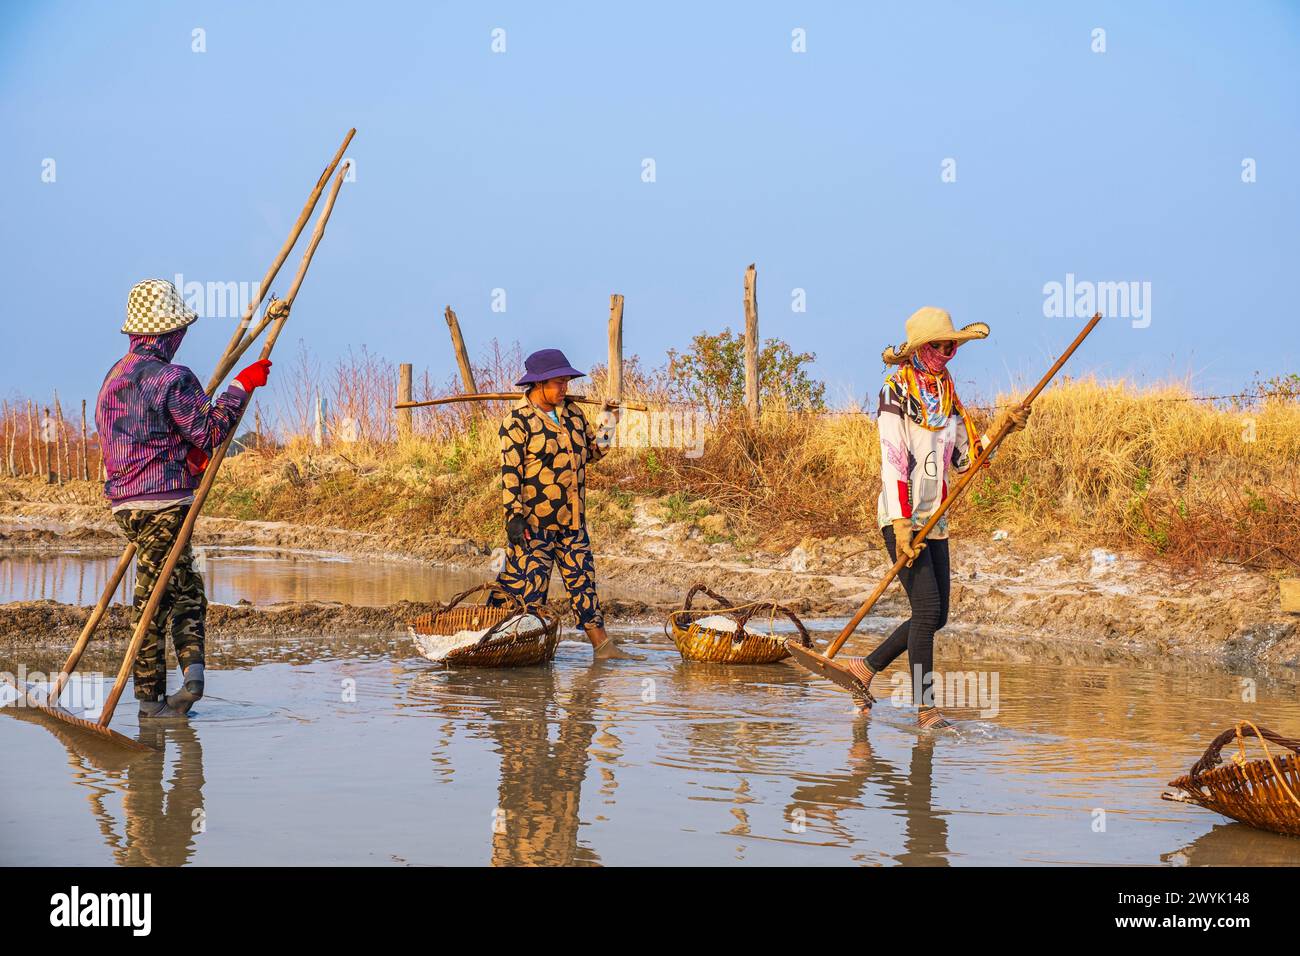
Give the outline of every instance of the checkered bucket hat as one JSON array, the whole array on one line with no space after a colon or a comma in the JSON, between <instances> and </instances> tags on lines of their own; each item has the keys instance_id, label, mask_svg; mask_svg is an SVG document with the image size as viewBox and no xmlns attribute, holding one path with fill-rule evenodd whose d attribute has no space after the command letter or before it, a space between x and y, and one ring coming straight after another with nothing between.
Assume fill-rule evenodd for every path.
<instances>
[{"instance_id":1,"label":"checkered bucket hat","mask_svg":"<svg viewBox=\"0 0 1300 956\"><path fill-rule=\"evenodd\" d=\"M126 322L121 330L124 334L160 335L188 326L198 318L197 313L187 307L172 282L161 279L148 279L133 285L128 297Z\"/></svg>"}]
</instances>

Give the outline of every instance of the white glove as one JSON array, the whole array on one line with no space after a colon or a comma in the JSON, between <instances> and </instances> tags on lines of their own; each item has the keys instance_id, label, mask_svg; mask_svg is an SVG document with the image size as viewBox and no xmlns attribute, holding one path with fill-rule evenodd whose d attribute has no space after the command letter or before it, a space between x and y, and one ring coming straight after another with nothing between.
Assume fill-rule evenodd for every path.
<instances>
[{"instance_id":1,"label":"white glove","mask_svg":"<svg viewBox=\"0 0 1300 956\"><path fill-rule=\"evenodd\" d=\"M602 451L607 450L611 447L619 419L618 409L605 409L598 416L596 426L596 444Z\"/></svg>"}]
</instances>

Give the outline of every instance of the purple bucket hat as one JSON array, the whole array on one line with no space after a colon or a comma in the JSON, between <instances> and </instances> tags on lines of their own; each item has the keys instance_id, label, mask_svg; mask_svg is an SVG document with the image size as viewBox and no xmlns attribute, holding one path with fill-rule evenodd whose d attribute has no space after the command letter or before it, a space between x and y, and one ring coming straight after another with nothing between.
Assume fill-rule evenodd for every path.
<instances>
[{"instance_id":1,"label":"purple bucket hat","mask_svg":"<svg viewBox=\"0 0 1300 956\"><path fill-rule=\"evenodd\" d=\"M516 386L526 385L561 377L585 377L585 373L578 371L571 366L563 352L557 349L544 349L533 353L526 358L525 363L526 374L516 382Z\"/></svg>"}]
</instances>

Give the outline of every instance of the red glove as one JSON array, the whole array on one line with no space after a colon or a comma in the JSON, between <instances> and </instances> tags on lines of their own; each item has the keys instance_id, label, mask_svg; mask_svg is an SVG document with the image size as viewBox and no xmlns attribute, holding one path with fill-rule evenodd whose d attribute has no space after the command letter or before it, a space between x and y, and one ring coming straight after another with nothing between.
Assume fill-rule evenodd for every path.
<instances>
[{"instance_id":1,"label":"red glove","mask_svg":"<svg viewBox=\"0 0 1300 956\"><path fill-rule=\"evenodd\" d=\"M245 391L251 393L255 388L263 386L267 383L268 375L272 362L266 358L257 361L240 372L235 379Z\"/></svg>"},{"instance_id":2,"label":"red glove","mask_svg":"<svg viewBox=\"0 0 1300 956\"><path fill-rule=\"evenodd\" d=\"M204 471L209 461L209 456L200 448L196 446L192 446L186 456L186 463L191 475L199 475Z\"/></svg>"}]
</instances>

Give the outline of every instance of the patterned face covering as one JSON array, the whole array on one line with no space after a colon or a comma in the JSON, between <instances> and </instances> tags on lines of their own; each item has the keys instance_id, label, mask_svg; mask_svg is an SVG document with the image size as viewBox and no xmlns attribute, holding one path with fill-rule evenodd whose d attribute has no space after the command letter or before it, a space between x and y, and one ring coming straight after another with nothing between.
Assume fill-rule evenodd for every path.
<instances>
[{"instance_id":1,"label":"patterned face covering","mask_svg":"<svg viewBox=\"0 0 1300 956\"><path fill-rule=\"evenodd\" d=\"M928 343L919 348L912 356L908 379L909 389L919 401L924 409L926 418L925 427L936 431L944 427L952 410L955 398L955 390L950 375L945 366L952 356L945 356Z\"/></svg>"}]
</instances>

